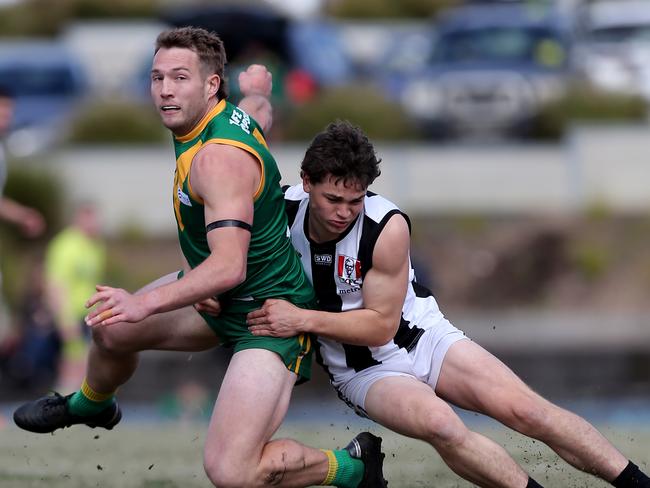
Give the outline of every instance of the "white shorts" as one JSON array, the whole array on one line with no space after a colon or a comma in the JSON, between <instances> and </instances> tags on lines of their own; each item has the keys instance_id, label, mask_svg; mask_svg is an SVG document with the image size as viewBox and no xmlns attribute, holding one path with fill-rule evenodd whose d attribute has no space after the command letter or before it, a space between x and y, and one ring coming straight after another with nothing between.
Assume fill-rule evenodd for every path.
<instances>
[{"instance_id":1,"label":"white shorts","mask_svg":"<svg viewBox=\"0 0 650 488\"><path fill-rule=\"evenodd\" d=\"M441 318L435 326L425 331L412 351L400 361L389 361L360 371L347 381L336 388L340 398L358 414L363 417L369 417L365 411L365 398L371 386L380 379L392 376L401 376L412 377L426 384L435 389L445 356L451 345L460 340L467 339L465 333L453 326L446 318Z\"/></svg>"}]
</instances>

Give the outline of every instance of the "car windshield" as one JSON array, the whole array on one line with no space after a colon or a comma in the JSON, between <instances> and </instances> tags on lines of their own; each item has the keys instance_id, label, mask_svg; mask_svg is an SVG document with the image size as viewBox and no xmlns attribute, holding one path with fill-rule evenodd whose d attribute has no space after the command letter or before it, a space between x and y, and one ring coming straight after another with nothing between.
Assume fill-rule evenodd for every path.
<instances>
[{"instance_id":1,"label":"car windshield","mask_svg":"<svg viewBox=\"0 0 650 488\"><path fill-rule=\"evenodd\" d=\"M439 38L434 49L434 61L450 63L485 62L501 62L532 63L550 67L560 66L564 60L564 52L562 46L555 33L548 29L535 28L489 27L488 28L465 30L446 33Z\"/></svg>"},{"instance_id":2,"label":"car windshield","mask_svg":"<svg viewBox=\"0 0 650 488\"><path fill-rule=\"evenodd\" d=\"M11 87L12 93L16 96L68 95L75 94L78 90L73 74L66 67L28 66L30 67L12 66L0 68L0 79L5 80Z\"/></svg>"},{"instance_id":3,"label":"car windshield","mask_svg":"<svg viewBox=\"0 0 650 488\"><path fill-rule=\"evenodd\" d=\"M593 41L607 43L632 42L639 41L646 42L650 42L650 25L628 25L624 26L615 26L595 29L590 33L589 38Z\"/></svg>"}]
</instances>

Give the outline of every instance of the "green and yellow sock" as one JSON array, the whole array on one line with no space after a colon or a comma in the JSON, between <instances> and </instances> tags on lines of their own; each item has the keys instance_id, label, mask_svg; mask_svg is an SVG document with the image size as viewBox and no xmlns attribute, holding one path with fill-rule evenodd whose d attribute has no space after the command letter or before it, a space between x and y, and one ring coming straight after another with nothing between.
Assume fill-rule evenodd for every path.
<instances>
[{"instance_id":1,"label":"green and yellow sock","mask_svg":"<svg viewBox=\"0 0 650 488\"><path fill-rule=\"evenodd\" d=\"M363 479L364 471L364 464L361 460L351 457L347 450L322 450L327 455L329 463L328 468L328 473L321 485L331 486L335 486L339 488L356 488Z\"/></svg>"},{"instance_id":2,"label":"green and yellow sock","mask_svg":"<svg viewBox=\"0 0 650 488\"><path fill-rule=\"evenodd\" d=\"M73 394L68 403L68 408L71 414L82 416L88 416L95 415L111 405L114 400L114 392L108 394L95 392L88 384L85 378L80 390Z\"/></svg>"}]
</instances>

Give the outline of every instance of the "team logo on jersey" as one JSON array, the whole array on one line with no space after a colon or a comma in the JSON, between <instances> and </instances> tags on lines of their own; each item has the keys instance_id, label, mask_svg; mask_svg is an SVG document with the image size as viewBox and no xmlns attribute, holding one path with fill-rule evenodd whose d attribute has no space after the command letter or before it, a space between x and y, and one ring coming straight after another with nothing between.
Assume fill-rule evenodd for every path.
<instances>
[{"instance_id":1,"label":"team logo on jersey","mask_svg":"<svg viewBox=\"0 0 650 488\"><path fill-rule=\"evenodd\" d=\"M177 195L180 202L187 206L192 206L189 196L182 191L179 185L177 188Z\"/></svg>"},{"instance_id":2,"label":"team logo on jersey","mask_svg":"<svg viewBox=\"0 0 650 488\"><path fill-rule=\"evenodd\" d=\"M247 114L239 108L235 108L232 113L229 122L231 125L235 125L239 126L242 130L248 134L250 134L250 128L251 120L248 114Z\"/></svg>"},{"instance_id":3,"label":"team logo on jersey","mask_svg":"<svg viewBox=\"0 0 650 488\"><path fill-rule=\"evenodd\" d=\"M330 254L314 254L314 264L319 265L331 265L332 263L332 255Z\"/></svg>"},{"instance_id":4,"label":"team logo on jersey","mask_svg":"<svg viewBox=\"0 0 650 488\"><path fill-rule=\"evenodd\" d=\"M353 286L361 286L362 282L361 271L361 262L355 258L343 255L339 255L337 265L337 274L340 282Z\"/></svg>"}]
</instances>

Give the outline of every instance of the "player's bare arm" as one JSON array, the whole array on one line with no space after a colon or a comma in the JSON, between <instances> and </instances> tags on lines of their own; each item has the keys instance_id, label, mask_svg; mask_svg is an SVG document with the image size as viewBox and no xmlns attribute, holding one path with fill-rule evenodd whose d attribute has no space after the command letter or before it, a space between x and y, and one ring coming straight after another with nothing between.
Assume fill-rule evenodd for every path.
<instances>
[{"instance_id":1,"label":"player's bare arm","mask_svg":"<svg viewBox=\"0 0 650 488\"><path fill-rule=\"evenodd\" d=\"M221 308L220 303L217 298L210 297L205 299L194 304L193 307L199 312L206 313L213 316L218 316L221 312ZM190 272L191 268L184 255L180 249L179 249L183 266L182 267L183 273L186 274Z\"/></svg>"},{"instance_id":2,"label":"player's bare arm","mask_svg":"<svg viewBox=\"0 0 650 488\"><path fill-rule=\"evenodd\" d=\"M9 198L0 196L0 220L4 220L14 225L18 226L23 234L28 237L38 237L45 231L46 225L44 218L38 211L30 207L25 206Z\"/></svg>"},{"instance_id":3,"label":"player's bare arm","mask_svg":"<svg viewBox=\"0 0 650 488\"><path fill-rule=\"evenodd\" d=\"M250 231L237 227L224 227L208 232L207 237L211 253L205 261L178 280L140 295L132 295L124 290L108 287L98 287L98 292L86 303L89 308L99 303L101 304L87 316L87 324L91 326L96 324L109 325L119 322L137 322L155 313L173 310L200 302L235 287L245 279ZM194 192L204 201L206 223L234 219L253 225L253 199L261 180L261 170L257 161L243 150L230 146L211 144L200 150L193 161L190 178Z\"/></svg>"},{"instance_id":4,"label":"player's bare arm","mask_svg":"<svg viewBox=\"0 0 650 488\"><path fill-rule=\"evenodd\" d=\"M268 97L270 96L272 87L272 76L265 66L253 64L245 71L239 74L239 80L240 90L244 97L239 104L240 109L241 108L257 121L264 131L268 130L272 123L272 109ZM214 316L218 316L221 311L220 303L217 298L211 297L194 304L194 308L198 311ZM189 266L186 261L185 273L189 272Z\"/></svg>"},{"instance_id":5,"label":"player's bare arm","mask_svg":"<svg viewBox=\"0 0 650 488\"><path fill-rule=\"evenodd\" d=\"M272 75L264 65L254 64L248 67L247 70L239 74L238 80L241 93L245 96L241 101L238 106L256 120L264 132L268 131L272 124L272 107L269 100L272 88Z\"/></svg>"},{"instance_id":6,"label":"player's bare arm","mask_svg":"<svg viewBox=\"0 0 650 488\"><path fill-rule=\"evenodd\" d=\"M408 261L410 241L408 225L402 215L394 215L387 223L376 244L373 256L373 266L364 279L362 291L364 303L364 309L335 313L301 309L283 300L269 299L262 308L249 314L248 319L249 328L253 334L280 337L287 337L303 332L312 333L348 344L370 346L381 346L393 338L399 325L402 307L406 294L408 279Z\"/></svg>"}]
</instances>

